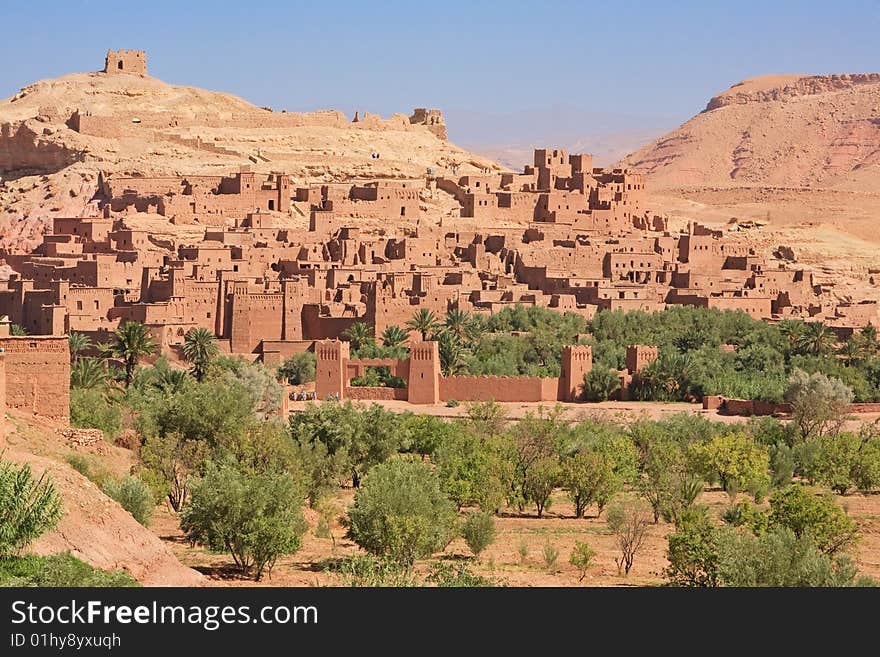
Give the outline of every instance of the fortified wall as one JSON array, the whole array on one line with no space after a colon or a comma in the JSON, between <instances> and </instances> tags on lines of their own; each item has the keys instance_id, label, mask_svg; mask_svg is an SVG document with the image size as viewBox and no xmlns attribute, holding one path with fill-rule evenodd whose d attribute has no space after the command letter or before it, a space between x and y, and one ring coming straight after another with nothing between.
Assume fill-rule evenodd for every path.
<instances>
[{"instance_id":1,"label":"fortified wall","mask_svg":"<svg viewBox=\"0 0 880 657\"><path fill-rule=\"evenodd\" d=\"M69 422L70 406L70 362L69 341L67 336L9 336L9 320L0 322L0 346L3 363L0 372L2 383L3 410L11 408L65 422Z\"/></svg>"}]
</instances>

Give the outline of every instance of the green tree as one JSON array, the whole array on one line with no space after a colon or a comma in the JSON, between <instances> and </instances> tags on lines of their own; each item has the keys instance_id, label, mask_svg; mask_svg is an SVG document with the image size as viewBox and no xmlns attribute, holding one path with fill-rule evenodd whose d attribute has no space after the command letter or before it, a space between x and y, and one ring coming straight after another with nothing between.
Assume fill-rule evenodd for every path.
<instances>
[{"instance_id":1,"label":"green tree","mask_svg":"<svg viewBox=\"0 0 880 657\"><path fill-rule=\"evenodd\" d=\"M471 316L468 312L458 308L452 308L447 311L443 324L446 331L450 333L460 340L464 340L466 336L466 329L468 324L471 320Z\"/></svg>"},{"instance_id":2,"label":"green tree","mask_svg":"<svg viewBox=\"0 0 880 657\"><path fill-rule=\"evenodd\" d=\"M491 438L484 437L466 429L455 429L444 437L434 453L434 460L437 465L442 488L459 509L463 506L477 504L483 511L494 512L500 508L504 499L504 463L498 451L491 442Z\"/></svg>"},{"instance_id":3,"label":"green tree","mask_svg":"<svg viewBox=\"0 0 880 657\"><path fill-rule=\"evenodd\" d=\"M523 489L525 500L535 504L538 518L542 517L544 510L550 507L552 500L551 496L555 488L560 484L561 472L558 458L554 455L540 457L533 462L525 473Z\"/></svg>"},{"instance_id":4,"label":"green tree","mask_svg":"<svg viewBox=\"0 0 880 657\"><path fill-rule=\"evenodd\" d=\"M16 555L28 544L54 527L62 516L62 501L50 476L44 472L38 479L33 476L30 465L26 464L18 466L2 458L0 453L0 559Z\"/></svg>"},{"instance_id":5,"label":"green tree","mask_svg":"<svg viewBox=\"0 0 880 657\"><path fill-rule=\"evenodd\" d=\"M127 475L119 481L111 480L105 484L104 491L107 495L116 501L140 523L145 526L149 525L154 505L154 496L148 485L136 476Z\"/></svg>"},{"instance_id":6,"label":"green tree","mask_svg":"<svg viewBox=\"0 0 880 657\"><path fill-rule=\"evenodd\" d=\"M837 338L832 329L821 322L808 322L802 333L798 338L795 344L796 349L800 352L819 356L831 353L837 341Z\"/></svg>"},{"instance_id":7,"label":"green tree","mask_svg":"<svg viewBox=\"0 0 880 657\"><path fill-rule=\"evenodd\" d=\"M802 485L794 484L776 491L770 497L770 514L769 518L771 525L784 527L792 531L796 537L809 536L819 550L830 555L846 550L854 545L858 537L857 525L836 503L831 495L814 491Z\"/></svg>"},{"instance_id":8,"label":"green tree","mask_svg":"<svg viewBox=\"0 0 880 657\"><path fill-rule=\"evenodd\" d=\"M745 433L738 432L722 434L715 436L705 444L694 445L692 450L708 479L718 478L723 489L733 498L739 490L749 490L759 499L770 486L770 462L768 450L757 443Z\"/></svg>"},{"instance_id":9,"label":"green tree","mask_svg":"<svg viewBox=\"0 0 880 657\"><path fill-rule=\"evenodd\" d=\"M97 428L104 432L105 436L111 440L118 434L122 427L122 413L121 406L99 389L85 388L72 388L70 392L70 421L72 426L83 428Z\"/></svg>"},{"instance_id":10,"label":"green tree","mask_svg":"<svg viewBox=\"0 0 880 657\"><path fill-rule=\"evenodd\" d=\"M667 556L669 564L665 572L670 582L678 586L699 587L713 587L718 585L718 538L719 530L712 523L705 507L694 507L683 512L676 527L676 531L668 536L668 545Z\"/></svg>"},{"instance_id":11,"label":"green tree","mask_svg":"<svg viewBox=\"0 0 880 657\"><path fill-rule=\"evenodd\" d=\"M184 356L192 365L192 374L200 383L206 374L214 358L218 355L219 351L214 334L206 328L199 327L189 330L185 335L182 349Z\"/></svg>"},{"instance_id":12,"label":"green tree","mask_svg":"<svg viewBox=\"0 0 880 657\"><path fill-rule=\"evenodd\" d=\"M152 436L146 438L139 452L139 457L145 469L143 473L144 477L149 480L158 494L166 495L174 511L180 511L188 501L191 486L198 474L199 469L209 454L209 449L206 441L195 439L185 440L178 432L171 432L163 436Z\"/></svg>"},{"instance_id":13,"label":"green tree","mask_svg":"<svg viewBox=\"0 0 880 657\"><path fill-rule=\"evenodd\" d=\"M72 362L75 363L79 360L80 353L81 354L92 346L92 342L88 336L82 333L74 332L69 332L69 346Z\"/></svg>"},{"instance_id":14,"label":"green tree","mask_svg":"<svg viewBox=\"0 0 880 657\"><path fill-rule=\"evenodd\" d=\"M730 529L720 532L718 542L717 571L719 582L726 586L739 587L828 587L851 586L871 583L864 578L859 578L855 565L847 555L829 555L822 551L808 535L799 536L788 528L780 526L759 537Z\"/></svg>"},{"instance_id":15,"label":"green tree","mask_svg":"<svg viewBox=\"0 0 880 657\"><path fill-rule=\"evenodd\" d=\"M215 463L208 462L203 479L193 487L191 502L181 512L181 528L191 542L203 544L213 550L229 552L242 575L252 575L257 582L271 569L279 556L296 552L307 527L302 514L302 491L290 474L283 472L254 472L234 462Z\"/></svg>"},{"instance_id":16,"label":"green tree","mask_svg":"<svg viewBox=\"0 0 880 657\"><path fill-rule=\"evenodd\" d=\"M584 376L583 398L588 401L594 402L607 401L620 387L620 381L616 371L599 366L597 366Z\"/></svg>"},{"instance_id":17,"label":"green tree","mask_svg":"<svg viewBox=\"0 0 880 657\"><path fill-rule=\"evenodd\" d=\"M409 340L409 333L396 325L390 325L384 330L381 337L383 346L389 349L394 349L403 345Z\"/></svg>"},{"instance_id":18,"label":"green tree","mask_svg":"<svg viewBox=\"0 0 880 657\"><path fill-rule=\"evenodd\" d=\"M493 516L487 512L469 512L461 526L461 535L476 558L490 545L494 542L496 534L495 524Z\"/></svg>"},{"instance_id":19,"label":"green tree","mask_svg":"<svg viewBox=\"0 0 880 657\"><path fill-rule=\"evenodd\" d=\"M458 373L464 368L465 360L466 350L460 338L453 333L444 331L435 336L438 343L439 358L441 367L441 371L444 376L453 376Z\"/></svg>"},{"instance_id":20,"label":"green tree","mask_svg":"<svg viewBox=\"0 0 880 657\"><path fill-rule=\"evenodd\" d=\"M442 491L436 473L423 463L401 459L393 459L371 468L357 492L347 520L347 537L372 554L388 557L406 566L411 566L416 559L426 557L444 548L455 537L456 517L454 506Z\"/></svg>"},{"instance_id":21,"label":"green tree","mask_svg":"<svg viewBox=\"0 0 880 657\"><path fill-rule=\"evenodd\" d=\"M838 379L828 377L820 373L808 374L802 370L796 368L789 379L785 395L786 401L792 404L792 415L794 423L798 428L801 439L808 440L827 435L837 435L847 418L853 397L853 391Z\"/></svg>"},{"instance_id":22,"label":"green tree","mask_svg":"<svg viewBox=\"0 0 880 657\"><path fill-rule=\"evenodd\" d=\"M573 455L563 460L561 467L561 483L575 507L575 518L582 518L587 507L594 503L598 498L603 482L613 476L610 463L599 455L587 450L580 450Z\"/></svg>"},{"instance_id":23,"label":"green tree","mask_svg":"<svg viewBox=\"0 0 880 657\"><path fill-rule=\"evenodd\" d=\"M436 331L439 327L439 323L437 317L433 312L423 308L418 310L408 322L404 325L409 329L420 333L422 341L427 341L428 335Z\"/></svg>"},{"instance_id":24,"label":"green tree","mask_svg":"<svg viewBox=\"0 0 880 657\"><path fill-rule=\"evenodd\" d=\"M374 330L372 326L364 322L356 322L352 324L341 333L341 337L349 341L353 350L357 350L374 343Z\"/></svg>"},{"instance_id":25,"label":"green tree","mask_svg":"<svg viewBox=\"0 0 880 657\"><path fill-rule=\"evenodd\" d=\"M107 383L109 379L109 374L104 362L96 358L88 358L84 357L76 359L70 368L70 383L72 387L82 389L88 389L103 388Z\"/></svg>"},{"instance_id":26,"label":"green tree","mask_svg":"<svg viewBox=\"0 0 880 657\"><path fill-rule=\"evenodd\" d=\"M316 355L312 352L307 351L288 357L278 369L279 377L285 379L292 385L302 385L314 381L316 374Z\"/></svg>"},{"instance_id":27,"label":"green tree","mask_svg":"<svg viewBox=\"0 0 880 657\"><path fill-rule=\"evenodd\" d=\"M108 350L111 355L124 361L125 381L126 388L130 385L133 379L135 370L141 358L151 355L157 351L158 347L146 325L137 322L127 321L118 328L112 335Z\"/></svg>"},{"instance_id":28,"label":"green tree","mask_svg":"<svg viewBox=\"0 0 880 657\"><path fill-rule=\"evenodd\" d=\"M24 336L29 334L26 328L20 325L15 323L11 323L9 329L11 336Z\"/></svg>"}]
</instances>

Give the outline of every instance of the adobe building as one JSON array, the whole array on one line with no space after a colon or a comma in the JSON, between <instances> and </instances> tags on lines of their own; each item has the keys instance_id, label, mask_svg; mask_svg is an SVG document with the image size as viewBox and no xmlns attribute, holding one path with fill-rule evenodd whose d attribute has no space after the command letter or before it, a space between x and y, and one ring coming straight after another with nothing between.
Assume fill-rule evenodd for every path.
<instances>
[{"instance_id":1,"label":"adobe building","mask_svg":"<svg viewBox=\"0 0 880 657\"><path fill-rule=\"evenodd\" d=\"M128 74L146 77L147 73L146 52L141 50L108 50L105 60L105 64L103 72L109 74Z\"/></svg>"},{"instance_id":2,"label":"adobe building","mask_svg":"<svg viewBox=\"0 0 880 657\"><path fill-rule=\"evenodd\" d=\"M655 312L678 304L738 311L769 321L791 318L825 322L843 337L869 323L880 325L875 300L838 300L832 285L793 263L768 258L714 230L693 223L679 233L645 207L645 181L639 172L596 168L588 154L568 154L558 149L539 149L523 172L294 186L285 172L259 172L247 167L220 175L193 175L165 178L100 176L96 216L56 218L41 244L30 253L4 256L13 275L0 285L0 312L35 336L63 336L76 330L101 343L125 320L146 323L165 353L177 348L191 327L212 330L224 351L274 362L338 337L355 322L368 323L378 336L388 326L403 326L420 309L442 316L452 308L486 316L518 304L577 314L587 319L606 310ZM162 237L138 228L131 218L140 213L198 229L184 238ZM439 195L453 210L438 223L421 200L425 194ZM563 392L530 391L527 396L570 397L582 371L563 384ZM634 353L630 369L637 372L651 355ZM440 381L439 395L449 394L452 383Z\"/></svg>"},{"instance_id":3,"label":"adobe building","mask_svg":"<svg viewBox=\"0 0 880 657\"><path fill-rule=\"evenodd\" d=\"M10 336L10 321L5 317L0 320L0 409L5 413L7 409L13 409L57 420L65 423L69 422L70 356L68 336Z\"/></svg>"}]
</instances>

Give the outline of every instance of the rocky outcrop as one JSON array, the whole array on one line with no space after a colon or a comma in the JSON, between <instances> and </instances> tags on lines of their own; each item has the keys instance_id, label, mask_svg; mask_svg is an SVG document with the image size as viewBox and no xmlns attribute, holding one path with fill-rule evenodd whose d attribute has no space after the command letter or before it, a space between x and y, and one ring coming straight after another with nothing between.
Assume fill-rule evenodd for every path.
<instances>
[{"instance_id":1,"label":"rocky outcrop","mask_svg":"<svg viewBox=\"0 0 880 657\"><path fill-rule=\"evenodd\" d=\"M754 88L761 78L746 80L735 85L726 91L713 97L707 105L705 111L709 111L733 104L747 104L789 100L796 97L819 94L847 89L864 84L880 84L880 74L848 74L821 76L779 76L781 85L768 88Z\"/></svg>"},{"instance_id":2,"label":"rocky outcrop","mask_svg":"<svg viewBox=\"0 0 880 657\"><path fill-rule=\"evenodd\" d=\"M85 151L74 149L58 135L60 128L40 121L39 117L32 120L15 123L5 123L0 126L0 172L16 175L23 173L52 173L84 159Z\"/></svg>"}]
</instances>

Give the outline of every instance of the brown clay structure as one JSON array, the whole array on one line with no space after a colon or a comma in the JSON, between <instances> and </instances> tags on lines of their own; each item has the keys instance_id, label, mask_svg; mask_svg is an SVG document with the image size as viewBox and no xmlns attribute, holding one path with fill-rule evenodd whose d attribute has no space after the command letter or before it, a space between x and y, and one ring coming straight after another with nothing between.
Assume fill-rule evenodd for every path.
<instances>
[{"instance_id":1,"label":"brown clay structure","mask_svg":"<svg viewBox=\"0 0 880 657\"><path fill-rule=\"evenodd\" d=\"M294 184L288 172L243 166L236 171L159 177L101 174L87 216L57 217L39 245L29 253L5 253L5 262L13 272L0 293L0 313L48 343L74 331L89 335L98 344L125 320L147 324L165 354L178 350L190 328L203 327L215 333L223 350L276 365L289 355L317 348L320 363L337 362L332 384L318 381L318 391L354 396L345 379L360 366L331 342L357 321L373 326L377 335L390 325L402 326L421 308L441 316L452 307L486 315L518 303L591 317L599 310L658 311L675 304L741 311L772 322L787 317L826 322L843 336L878 319L876 301L842 302L810 272L792 262L767 257L717 231L692 222L684 231L671 230L667 218L647 209L644 175L628 168L595 168L590 155L539 148L521 174L492 169L456 176L454 166L416 178L386 178L345 182ZM509 381L439 379L430 345L413 342L410 360L386 364L410 383L409 391L385 391L372 394L403 395L415 403L486 397L520 400L571 399L590 366L566 352L561 380ZM85 134L113 135L165 126L166 116L142 114L135 123L72 112L68 125ZM146 56L136 51L109 52L106 72L146 75ZM403 128L426 129L445 139L445 124L439 110L417 109ZM655 347L632 347L621 383L657 356ZM190 122L235 124L236 117L193 116ZM279 123L303 121L296 114L266 114L264 120ZM144 219L170 229L167 233L144 228ZM378 118L365 114L357 124L375 124Z\"/></svg>"}]
</instances>

